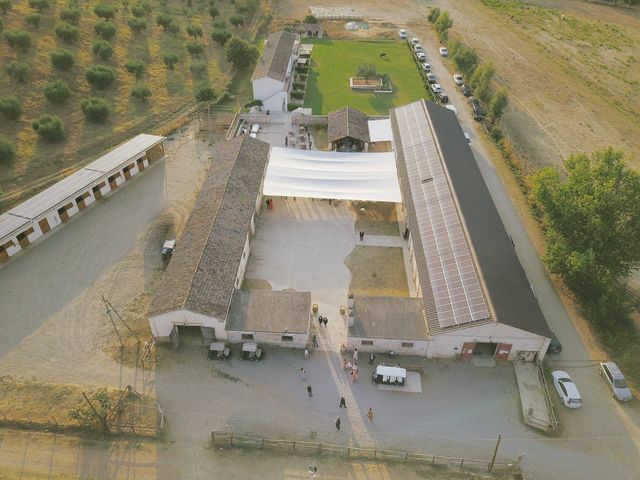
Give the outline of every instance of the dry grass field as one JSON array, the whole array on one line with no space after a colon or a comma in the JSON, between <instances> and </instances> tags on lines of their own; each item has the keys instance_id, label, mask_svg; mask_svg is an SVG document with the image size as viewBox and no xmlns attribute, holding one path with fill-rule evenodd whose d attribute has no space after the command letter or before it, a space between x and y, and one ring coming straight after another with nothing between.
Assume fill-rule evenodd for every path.
<instances>
[{"instance_id":1,"label":"dry grass field","mask_svg":"<svg viewBox=\"0 0 640 480\"><path fill-rule=\"evenodd\" d=\"M155 132L160 124L195 105L195 93L203 85L211 85L218 94L226 89L234 71L225 59L223 48L211 40L213 21L208 11L209 3L204 0L186 2L179 0L147 1L153 11L144 17L146 28L136 35L126 23L133 17L131 9L137 2L122 1L104 2L97 0L78 2L82 13L79 21L80 37L74 44L65 44L55 34L61 11L74 2L51 2L51 7L41 12L41 21L38 27L25 26L25 16L35 13L27 0L15 0L11 10L0 16L6 29L25 29L32 36L32 47L26 52L13 50L3 38L0 44L0 97L17 96L22 104L22 114L18 121L0 121L0 134L15 142L18 159L11 165L0 165L0 192L8 199L21 190L32 187L36 190L56 180L55 175L69 173L79 165L93 160L102 151L141 131ZM100 20L92 9L101 2L117 7L115 18L116 33L111 42L114 52L110 59L104 60L93 54L93 43L99 39L93 28ZM40 140L30 124L44 112L61 118L66 131L66 140L59 143L47 143ZM79 103L92 94L106 99L110 107L110 115L104 124L86 122ZM115 68L118 77L113 85L103 90L94 89L85 78L85 71L91 64L102 64ZM61 105L52 105L43 95L43 85L55 79L65 80L72 92L72 97ZM249 19L246 26L236 28L229 24L229 18L234 12L234 3L225 1L217 4L219 15L214 21L225 20L228 31L248 37L255 27ZM50 59L51 51L60 47L70 50L75 60L74 66L66 72L54 69ZM28 80L23 84L9 77L4 67L11 61L25 62L29 67ZM157 16L164 13L171 16L181 29L177 35L166 32L157 23ZM130 59L141 60L145 66L145 72L139 80L125 70L124 64ZM132 88L138 83L147 85L153 94L145 103L131 96ZM178 55L179 62L173 70L166 67L162 58L167 52ZM192 42L201 43L205 49L201 55L191 57L185 46ZM195 40L187 35L186 28L189 24L202 26L203 36ZM205 71L191 71L194 64L207 66Z\"/></svg>"}]
</instances>

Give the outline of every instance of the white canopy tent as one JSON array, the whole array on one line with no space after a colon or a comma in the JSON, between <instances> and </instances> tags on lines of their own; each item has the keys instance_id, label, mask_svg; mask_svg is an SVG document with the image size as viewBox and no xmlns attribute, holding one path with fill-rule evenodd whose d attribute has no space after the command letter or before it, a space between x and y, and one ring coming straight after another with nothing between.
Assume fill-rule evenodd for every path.
<instances>
[{"instance_id":1,"label":"white canopy tent","mask_svg":"<svg viewBox=\"0 0 640 480\"><path fill-rule=\"evenodd\" d=\"M268 196L281 196L387 202L401 203L402 199L398 181L394 152L374 153L356 153L311 151L276 147L272 146L264 184L264 194Z\"/></svg>"},{"instance_id":2,"label":"white canopy tent","mask_svg":"<svg viewBox=\"0 0 640 480\"><path fill-rule=\"evenodd\" d=\"M368 120L368 126L369 130L370 140L372 142L393 141L393 138L390 119L386 118L387 119Z\"/></svg>"}]
</instances>

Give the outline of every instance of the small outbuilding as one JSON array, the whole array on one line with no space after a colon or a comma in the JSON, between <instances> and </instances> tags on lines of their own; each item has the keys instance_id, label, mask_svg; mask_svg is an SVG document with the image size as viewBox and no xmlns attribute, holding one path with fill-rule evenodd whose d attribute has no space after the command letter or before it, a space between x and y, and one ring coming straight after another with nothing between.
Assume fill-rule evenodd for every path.
<instances>
[{"instance_id":1,"label":"small outbuilding","mask_svg":"<svg viewBox=\"0 0 640 480\"><path fill-rule=\"evenodd\" d=\"M308 345L311 315L311 294L307 292L259 290L236 290L234 293L226 326L227 332L227 338L230 343L254 342L262 344L293 348L304 348Z\"/></svg>"},{"instance_id":2,"label":"small outbuilding","mask_svg":"<svg viewBox=\"0 0 640 480\"><path fill-rule=\"evenodd\" d=\"M330 151L355 152L359 152L368 151L368 145L370 141L368 118L366 114L356 109L348 107L339 110L333 111L328 114L328 139Z\"/></svg>"},{"instance_id":3,"label":"small outbuilding","mask_svg":"<svg viewBox=\"0 0 640 480\"><path fill-rule=\"evenodd\" d=\"M298 44L295 34L285 31L273 32L267 37L265 47L257 62L252 77L253 99L263 101L263 109L279 111L286 111L288 96L292 83L292 74L296 61Z\"/></svg>"},{"instance_id":4,"label":"small outbuilding","mask_svg":"<svg viewBox=\"0 0 640 480\"><path fill-rule=\"evenodd\" d=\"M321 24L313 23L298 23L300 24L295 24L291 27L293 31L298 34L303 38L322 38L324 34L324 30Z\"/></svg>"}]
</instances>

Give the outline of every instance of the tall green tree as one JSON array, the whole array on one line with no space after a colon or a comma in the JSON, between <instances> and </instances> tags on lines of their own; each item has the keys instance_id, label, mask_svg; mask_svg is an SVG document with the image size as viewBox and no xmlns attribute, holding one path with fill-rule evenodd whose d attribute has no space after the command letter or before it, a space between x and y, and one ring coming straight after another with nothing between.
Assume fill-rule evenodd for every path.
<instances>
[{"instance_id":1,"label":"tall green tree","mask_svg":"<svg viewBox=\"0 0 640 480\"><path fill-rule=\"evenodd\" d=\"M495 122L501 117L504 110L508 103L508 96L506 87L502 87L495 91L491 98L489 105L489 115L492 121Z\"/></svg>"},{"instance_id":2,"label":"tall green tree","mask_svg":"<svg viewBox=\"0 0 640 480\"><path fill-rule=\"evenodd\" d=\"M640 173L626 168L623 152L609 148L595 152L589 155L582 153L570 156L564 163L567 174L563 177L558 170L548 167L541 170L535 175L532 192L535 200L542 210L549 245L544 259L550 270L562 278L566 284L583 297L608 289L616 279L626 276L640 264Z\"/></svg>"},{"instance_id":3,"label":"tall green tree","mask_svg":"<svg viewBox=\"0 0 640 480\"><path fill-rule=\"evenodd\" d=\"M236 67L242 69L253 65L260 55L259 50L255 46L248 42L237 37L233 37L227 41L225 47L226 59Z\"/></svg>"},{"instance_id":4,"label":"tall green tree","mask_svg":"<svg viewBox=\"0 0 640 480\"><path fill-rule=\"evenodd\" d=\"M491 97L491 81L495 73L495 69L491 63L483 63L475 69L470 83L474 89L476 96L485 102L489 101Z\"/></svg>"}]
</instances>

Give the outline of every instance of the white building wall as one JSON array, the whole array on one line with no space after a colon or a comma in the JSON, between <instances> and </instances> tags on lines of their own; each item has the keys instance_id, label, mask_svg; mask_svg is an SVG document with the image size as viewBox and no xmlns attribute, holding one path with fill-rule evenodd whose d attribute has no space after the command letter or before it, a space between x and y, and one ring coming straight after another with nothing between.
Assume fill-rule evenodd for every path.
<instances>
[{"instance_id":1,"label":"white building wall","mask_svg":"<svg viewBox=\"0 0 640 480\"><path fill-rule=\"evenodd\" d=\"M245 243L242 256L236 277L235 288L238 289L240 288L242 283L246 267L250 254L250 239L248 234L245 240Z\"/></svg>"},{"instance_id":2,"label":"white building wall","mask_svg":"<svg viewBox=\"0 0 640 480\"><path fill-rule=\"evenodd\" d=\"M227 340L231 343L255 342L262 345L268 345L289 348L304 349L308 343L308 335L301 333L287 333L265 332L241 331L227 331ZM293 336L293 341L282 341L282 335ZM242 334L253 334L253 339L243 339Z\"/></svg>"},{"instance_id":3,"label":"white building wall","mask_svg":"<svg viewBox=\"0 0 640 480\"><path fill-rule=\"evenodd\" d=\"M225 322L219 319L187 310L177 310L157 315L149 318L149 322L152 333L158 342L168 342L170 333L175 325L180 326L201 326L214 328L217 340L227 340L227 335L225 329Z\"/></svg>"},{"instance_id":4,"label":"white building wall","mask_svg":"<svg viewBox=\"0 0 640 480\"><path fill-rule=\"evenodd\" d=\"M534 351L539 352L538 359L542 361L550 340L537 334L527 332L504 324L495 323L466 328L456 331L434 335L429 345L428 358L453 358L461 354L463 342L488 343L503 343L512 345L508 360L517 360L517 351Z\"/></svg>"},{"instance_id":5,"label":"white building wall","mask_svg":"<svg viewBox=\"0 0 640 480\"><path fill-rule=\"evenodd\" d=\"M347 340L347 349L353 351L356 347L359 352L364 352L385 353L393 351L400 355L407 355L426 356L429 348L429 340L420 341L412 340L386 339L359 337L355 337L349 336ZM369 345L365 342L372 342L374 345ZM412 344L412 346L402 346L408 344Z\"/></svg>"},{"instance_id":6,"label":"white building wall","mask_svg":"<svg viewBox=\"0 0 640 480\"><path fill-rule=\"evenodd\" d=\"M254 99L262 100L263 104L263 109L281 111L283 110L283 98L285 103L285 111L287 94L284 82L279 81L268 77L263 77L252 82L253 86L253 93Z\"/></svg>"}]
</instances>

